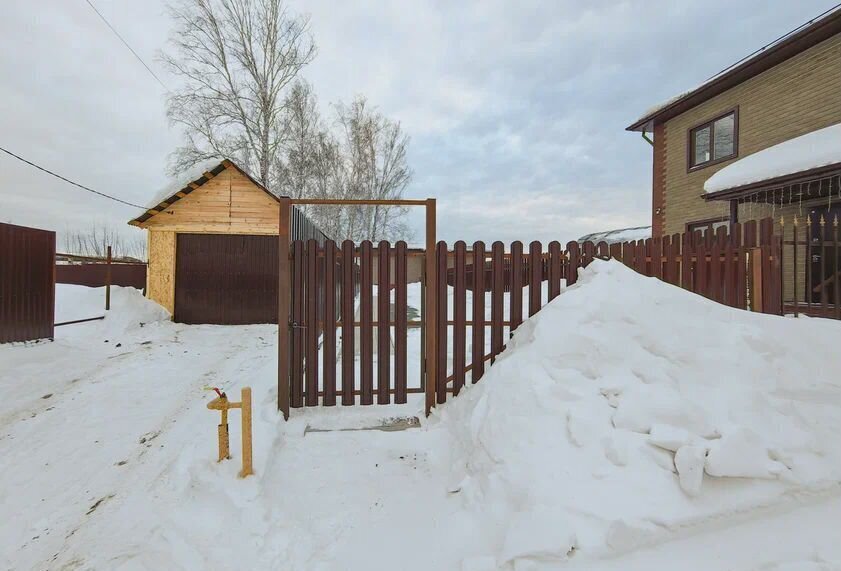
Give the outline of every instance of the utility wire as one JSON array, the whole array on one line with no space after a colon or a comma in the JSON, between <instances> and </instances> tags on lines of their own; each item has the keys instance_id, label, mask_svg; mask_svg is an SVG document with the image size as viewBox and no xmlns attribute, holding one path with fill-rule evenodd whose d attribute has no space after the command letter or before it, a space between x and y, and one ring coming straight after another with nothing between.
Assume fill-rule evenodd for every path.
<instances>
[{"instance_id":1,"label":"utility wire","mask_svg":"<svg viewBox=\"0 0 841 571\"><path fill-rule=\"evenodd\" d=\"M130 206L146 210L147 207L132 203L98 191L70 180L65 177L58 174L36 164L4 148L0 147L0 151L5 153L27 164L63 181L87 191L108 199Z\"/></svg>"},{"instance_id":2,"label":"utility wire","mask_svg":"<svg viewBox=\"0 0 841 571\"><path fill-rule=\"evenodd\" d=\"M810 25L830 13L841 7L841 2L832 7L815 17L760 48L744 57L722 70L710 77L707 81L709 81L719 76L759 53L796 33L805 27Z\"/></svg>"},{"instance_id":3,"label":"utility wire","mask_svg":"<svg viewBox=\"0 0 841 571\"><path fill-rule=\"evenodd\" d=\"M99 17L120 40L125 46L144 67L165 90L169 92L168 88L138 54L98 10L90 0L86 0L87 3Z\"/></svg>"}]
</instances>

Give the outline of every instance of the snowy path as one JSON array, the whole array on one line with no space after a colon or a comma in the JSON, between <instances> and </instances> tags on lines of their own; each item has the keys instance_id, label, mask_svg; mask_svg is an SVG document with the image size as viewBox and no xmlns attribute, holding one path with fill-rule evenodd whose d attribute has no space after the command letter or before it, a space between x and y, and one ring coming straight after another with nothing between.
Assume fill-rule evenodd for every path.
<instances>
[{"instance_id":1,"label":"snowy path","mask_svg":"<svg viewBox=\"0 0 841 571\"><path fill-rule=\"evenodd\" d=\"M160 436L177 423L188 405L206 400L201 388L208 384L228 385L229 379L241 377L249 365L236 357L240 354L254 355L253 348L266 347L274 334L270 326L236 328L159 326L154 325L125 334L107 330L98 322L60 331L55 343L0 348L0 357L5 365L0 373L0 385L27 394L27 398L7 399L0 417L0 453L9 469L0 471L0 487L4 492L0 512L16 516L0 521L4 568L51 567L49 560L67 549L77 532L91 521L105 505L124 495L129 482L168 456ZM85 339L83 344L76 343L71 335Z\"/></svg>"},{"instance_id":2,"label":"snowy path","mask_svg":"<svg viewBox=\"0 0 841 571\"><path fill-rule=\"evenodd\" d=\"M733 359L728 345L742 343L753 350L751 375L719 388L672 336L656 334L645 327L651 308L617 300L615 317L598 304L577 303L572 289L565 302L577 307L557 314L566 323L576 316L575 333L558 342L550 313L523 330L509 357L500 357L485 379L416 428L393 432L354 429L376 426L390 417L420 415L422 395L412 395L409 405L296 409L285 423L276 410L276 327L183 326L164 321L145 300L116 297L117 308L107 320L65 329L54 343L0 347L0 458L0 569L226 570L231 569L465 571L545 571L564 569L599 571L841 571L841 552L837 524L841 517L841 493L831 460L838 455L838 360L829 340L841 334L837 323L751 319L717 308L733 336L716 355ZM662 448L679 433L661 433L655 447L652 433L615 426L623 406L634 405L632 421L681 410L679 394L651 412L643 409L673 377L685 380L695 374L704 393L686 392L695 402L716 388L716 406L745 404L730 415L772 437L779 421L796 421L815 436L779 424L780 435L803 437L774 454L802 471L784 477L705 477L700 496L687 495L680 487L673 454ZM217 414L207 411L205 385L220 385L236 400L244 384L254 388L254 477L239 480L239 413L231 418L232 462L215 463ZM626 339L630 355L609 352L599 342L607 328ZM782 361L776 339L804 339ZM744 389L779 376L773 385L756 392L734 393L729 386ZM568 552L564 537L570 521L575 523L576 549ZM620 289L648 299L669 299L656 289L646 297L639 286ZM742 347L727 368L736 370L750 353ZM634 386L661 389L632 400ZM830 353L821 360L809 362L801 351ZM796 371L805 364L814 368L808 376ZM706 301L696 309L709 319Z\"/></svg>"}]
</instances>

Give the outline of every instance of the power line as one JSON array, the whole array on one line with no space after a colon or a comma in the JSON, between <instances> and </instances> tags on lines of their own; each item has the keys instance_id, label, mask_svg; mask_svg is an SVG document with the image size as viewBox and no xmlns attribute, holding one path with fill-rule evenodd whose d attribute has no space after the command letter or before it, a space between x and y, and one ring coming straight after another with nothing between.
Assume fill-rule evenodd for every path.
<instances>
[{"instance_id":1,"label":"power line","mask_svg":"<svg viewBox=\"0 0 841 571\"><path fill-rule=\"evenodd\" d=\"M830 13L841 7L841 3L839 3L808 21L804 23L762 47L744 57L717 73L710 77L707 81L711 80L719 76L759 53L783 40L796 33L805 27L810 25Z\"/></svg>"},{"instance_id":2,"label":"power line","mask_svg":"<svg viewBox=\"0 0 841 571\"><path fill-rule=\"evenodd\" d=\"M120 40L134 56L166 91L169 92L168 88L147 64L119 33L98 10L90 0L86 0L87 3L93 10Z\"/></svg>"},{"instance_id":3,"label":"power line","mask_svg":"<svg viewBox=\"0 0 841 571\"><path fill-rule=\"evenodd\" d=\"M105 198L130 206L146 210L147 207L132 203L98 191L70 180L58 174L36 164L4 148L0 147L0 151L1 151L21 161L50 175L77 187Z\"/></svg>"}]
</instances>

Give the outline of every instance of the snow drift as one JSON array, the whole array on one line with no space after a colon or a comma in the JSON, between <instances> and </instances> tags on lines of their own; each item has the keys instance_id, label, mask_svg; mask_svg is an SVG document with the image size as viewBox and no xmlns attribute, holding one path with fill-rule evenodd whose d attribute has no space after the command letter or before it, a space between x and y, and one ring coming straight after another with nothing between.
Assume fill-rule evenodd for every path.
<instances>
[{"instance_id":1,"label":"snow drift","mask_svg":"<svg viewBox=\"0 0 841 571\"><path fill-rule=\"evenodd\" d=\"M500 548L494 555L499 565L522 560L550 561L623 553L717 518L732 517L837 488L841 474L841 357L838 350L841 324L822 320L780 318L731 309L633 271L616 262L595 262L581 273L580 280L524 324L480 382L440 409L440 420L453 437L453 488L469 510L481 515Z\"/></svg>"}]
</instances>

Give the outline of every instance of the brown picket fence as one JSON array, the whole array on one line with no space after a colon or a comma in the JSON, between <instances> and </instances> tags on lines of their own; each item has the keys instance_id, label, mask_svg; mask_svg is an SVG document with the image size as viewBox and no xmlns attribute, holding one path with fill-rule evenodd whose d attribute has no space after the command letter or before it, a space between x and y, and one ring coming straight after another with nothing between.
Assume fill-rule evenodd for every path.
<instances>
[{"instance_id":1,"label":"brown picket fence","mask_svg":"<svg viewBox=\"0 0 841 571\"><path fill-rule=\"evenodd\" d=\"M520 242L513 242L507 250L502 242L494 242L488 250L484 242L475 242L469 250L464 242L456 242L451 249L443 242L438 243L436 253L439 277L436 324L438 345L435 390L437 403L445 403L448 394L456 395L468 381L475 383L481 378L488 363L505 349L505 341L523 321L524 314L533 315L578 279L578 271L596 259L616 259L643 275L656 278L729 306L778 315L782 313L781 238L774 235L772 218L717 229L716 234L696 232L622 243L569 242L564 249L556 240L545 246L536 240L526 247ZM452 308L448 308L448 288L452 288ZM470 292L471 318L467 318L468 292ZM469 338L471 350L469 362L466 347ZM504 294L508 294L507 309Z\"/></svg>"},{"instance_id":2,"label":"brown picket fence","mask_svg":"<svg viewBox=\"0 0 841 571\"><path fill-rule=\"evenodd\" d=\"M519 325L578 280L578 271L597 259L617 259L643 275L654 277L729 306L775 314L782 314L781 238L774 235L771 219L719 228L715 234L687 233L627 243L570 243L513 242L507 249L502 242L465 244L438 242L432 253L435 279L427 284L426 250L409 250L404 242L377 242L291 241L289 256L290 277L288 390L290 407L406 403L408 394L426 393L427 407L447 401L447 394L457 394L467 382L477 383ZM418 382L410 386L408 332L419 328ZM408 318L407 290L411 283L420 284L419 319ZM426 337L431 335L435 347L432 363L428 363Z\"/></svg>"}]
</instances>

